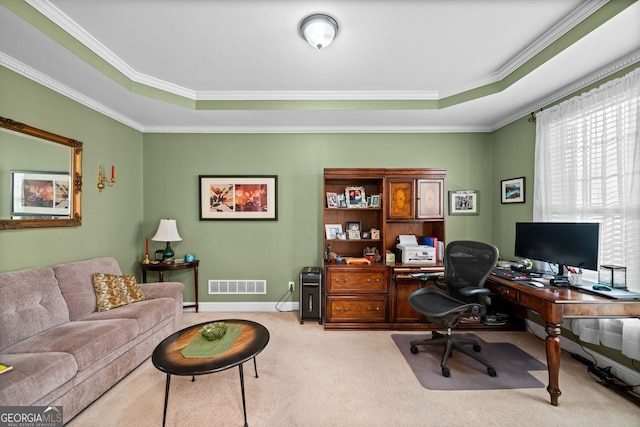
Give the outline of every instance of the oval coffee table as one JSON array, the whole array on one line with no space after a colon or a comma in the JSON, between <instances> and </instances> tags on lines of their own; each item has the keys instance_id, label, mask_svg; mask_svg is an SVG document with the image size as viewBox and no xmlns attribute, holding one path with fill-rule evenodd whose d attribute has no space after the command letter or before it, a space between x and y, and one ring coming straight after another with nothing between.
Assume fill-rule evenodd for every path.
<instances>
[{"instance_id":1,"label":"oval coffee table","mask_svg":"<svg viewBox=\"0 0 640 427\"><path fill-rule=\"evenodd\" d=\"M163 414L163 427L165 424L171 375L190 376L195 380L195 375L204 375L222 371L237 366L239 370L244 417L245 427L248 426L247 421L244 382L243 363L253 358L256 377L258 377L256 360L256 356L265 348L269 341L270 335L268 330L262 325L252 321L235 319L216 320L216 322L223 322L229 325L237 325L241 327L242 331L228 351L215 357L201 358L186 358L180 353L196 336L204 325L212 322L205 322L185 328L171 335L162 341L155 349L152 355L152 362L156 368L167 374L165 392L165 398Z\"/></svg>"}]
</instances>

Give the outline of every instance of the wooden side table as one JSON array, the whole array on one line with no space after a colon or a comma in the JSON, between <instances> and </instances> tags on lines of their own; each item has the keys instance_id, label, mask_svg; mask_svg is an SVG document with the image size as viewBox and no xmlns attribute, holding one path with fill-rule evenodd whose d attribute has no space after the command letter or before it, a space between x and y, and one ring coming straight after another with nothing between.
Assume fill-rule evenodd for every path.
<instances>
[{"instance_id":1,"label":"wooden side table","mask_svg":"<svg viewBox=\"0 0 640 427\"><path fill-rule=\"evenodd\" d=\"M189 269L193 269L194 273L194 280L195 302L194 304L187 304L182 307L186 308L195 307L196 314L199 308L198 297L198 274L199 260L194 260L193 262L173 263L163 263L161 262L156 264L150 263L146 264L142 262L140 264L142 272L143 283L147 283L147 271L158 271L158 282L164 282L164 272L167 271Z\"/></svg>"}]
</instances>

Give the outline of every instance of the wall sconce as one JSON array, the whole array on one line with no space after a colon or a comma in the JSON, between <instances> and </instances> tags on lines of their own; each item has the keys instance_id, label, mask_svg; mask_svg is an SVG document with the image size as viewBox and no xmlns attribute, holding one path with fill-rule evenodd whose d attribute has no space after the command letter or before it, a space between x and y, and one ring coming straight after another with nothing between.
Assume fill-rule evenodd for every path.
<instances>
[{"instance_id":1,"label":"wall sconce","mask_svg":"<svg viewBox=\"0 0 640 427\"><path fill-rule=\"evenodd\" d=\"M104 174L104 172L102 167L100 164L99 168L98 177L98 181L97 185L100 195L106 184L108 186L114 186L112 185L116 183L115 176L115 167L111 165L111 179L107 178Z\"/></svg>"}]
</instances>

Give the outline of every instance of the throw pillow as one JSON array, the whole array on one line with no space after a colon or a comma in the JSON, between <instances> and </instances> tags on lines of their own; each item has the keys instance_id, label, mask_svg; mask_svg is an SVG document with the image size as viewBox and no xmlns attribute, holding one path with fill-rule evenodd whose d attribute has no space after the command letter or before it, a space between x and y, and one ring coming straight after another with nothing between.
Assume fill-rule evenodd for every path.
<instances>
[{"instance_id":1,"label":"throw pillow","mask_svg":"<svg viewBox=\"0 0 640 427\"><path fill-rule=\"evenodd\" d=\"M107 311L131 303L144 300L145 296L135 280L135 276L131 275L120 276L101 273L95 273L93 277L93 281L96 294L96 298L98 311Z\"/></svg>"}]
</instances>

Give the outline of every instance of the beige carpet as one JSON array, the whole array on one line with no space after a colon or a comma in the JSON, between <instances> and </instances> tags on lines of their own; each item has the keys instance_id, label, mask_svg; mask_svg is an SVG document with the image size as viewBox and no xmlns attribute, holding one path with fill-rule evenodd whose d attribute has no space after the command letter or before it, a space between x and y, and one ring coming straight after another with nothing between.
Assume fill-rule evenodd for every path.
<instances>
[{"instance_id":1,"label":"beige carpet","mask_svg":"<svg viewBox=\"0 0 640 427\"><path fill-rule=\"evenodd\" d=\"M548 394L544 388L478 391L431 391L421 386L392 339L392 331L326 331L314 321L300 325L295 313L185 313L185 326L216 319L241 318L259 322L269 329L272 338L257 359L260 378L254 378L252 363L245 363L245 383L249 426L463 426L640 426L640 407L630 400L590 379L584 366L563 352L559 385L563 393L558 407L550 406ZM220 373L197 377L193 383L190 377L172 377L167 419L167 426L243 426L243 419L238 369L234 368ZM98 426L161 426L165 378L148 360L68 424L73 427ZM474 332L486 342L510 342L541 361L545 361L544 342L526 332ZM547 385L547 371L533 371L533 375Z\"/></svg>"}]
</instances>

